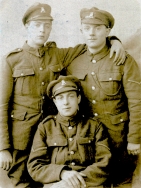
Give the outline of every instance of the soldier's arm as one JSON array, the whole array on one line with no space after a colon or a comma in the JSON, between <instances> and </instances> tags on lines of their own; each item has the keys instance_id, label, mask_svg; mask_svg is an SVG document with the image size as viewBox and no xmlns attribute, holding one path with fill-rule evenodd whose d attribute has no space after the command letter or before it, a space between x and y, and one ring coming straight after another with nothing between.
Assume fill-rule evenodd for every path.
<instances>
[{"instance_id":1,"label":"soldier's arm","mask_svg":"<svg viewBox=\"0 0 141 188\"><path fill-rule=\"evenodd\" d=\"M125 63L123 67L123 84L125 93L128 100L128 107L130 116L129 117L129 128L128 139L128 143L134 144L132 146L130 145L129 144L127 149L134 152L135 149L135 151L140 149L139 145L137 144L140 144L141 130L141 83L140 85L141 81L140 75L139 68L137 64L133 58L128 54L127 53L127 57Z\"/></svg>"},{"instance_id":2,"label":"soldier's arm","mask_svg":"<svg viewBox=\"0 0 141 188\"><path fill-rule=\"evenodd\" d=\"M61 171L64 169L65 165L60 165L51 163L51 155L52 153L51 148L49 148L46 142L47 140L47 133L42 123L40 123L34 137L33 143L29 158L27 165L28 169L28 171L33 180L34 180L43 184L51 183L54 182L62 180L60 178Z\"/></svg>"},{"instance_id":3,"label":"soldier's arm","mask_svg":"<svg viewBox=\"0 0 141 188\"><path fill-rule=\"evenodd\" d=\"M111 153L108 144L108 137L101 123L99 123L99 125L96 131L95 139L95 143L94 147L95 149L95 153L94 155L95 159L94 163L86 168L85 170L81 171L81 173L86 175L87 178L85 179L86 183L86 184L96 186L101 185L106 181L109 167L109 162L111 158Z\"/></svg>"},{"instance_id":4,"label":"soldier's arm","mask_svg":"<svg viewBox=\"0 0 141 188\"><path fill-rule=\"evenodd\" d=\"M60 59L60 60L63 65L63 67L65 67L69 66L70 63L77 57L84 53L87 49L87 48L86 44L80 44L73 47L67 48L63 48L59 49L59 54L58 52ZM125 60L125 51L122 45L122 44L118 38L114 37L108 37L107 40L108 43L111 47L111 54L110 52L111 57L116 53L115 57L114 62L119 65L119 64L123 64Z\"/></svg>"},{"instance_id":5,"label":"soldier's arm","mask_svg":"<svg viewBox=\"0 0 141 188\"><path fill-rule=\"evenodd\" d=\"M10 136L8 135L12 134L9 132L10 128L10 125L8 125L9 117L10 102L12 94L13 88L13 83L12 72L11 68L8 63L6 57L4 57L0 62L0 150L5 150L11 148L11 144L12 144L10 140Z\"/></svg>"}]
</instances>

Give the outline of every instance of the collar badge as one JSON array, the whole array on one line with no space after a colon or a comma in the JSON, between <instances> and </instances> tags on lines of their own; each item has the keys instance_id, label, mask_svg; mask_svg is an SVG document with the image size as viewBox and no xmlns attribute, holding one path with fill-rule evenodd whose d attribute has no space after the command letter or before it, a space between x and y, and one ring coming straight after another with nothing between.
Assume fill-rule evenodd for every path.
<instances>
[{"instance_id":1,"label":"collar badge","mask_svg":"<svg viewBox=\"0 0 141 188\"><path fill-rule=\"evenodd\" d=\"M44 8L45 7L41 7L41 13L45 13L46 12Z\"/></svg>"},{"instance_id":2,"label":"collar badge","mask_svg":"<svg viewBox=\"0 0 141 188\"><path fill-rule=\"evenodd\" d=\"M61 82L62 87L63 86L67 84L66 83L63 79Z\"/></svg>"},{"instance_id":3,"label":"collar badge","mask_svg":"<svg viewBox=\"0 0 141 188\"><path fill-rule=\"evenodd\" d=\"M94 13L92 12L90 12L90 14L84 17L87 18L94 18Z\"/></svg>"}]
</instances>

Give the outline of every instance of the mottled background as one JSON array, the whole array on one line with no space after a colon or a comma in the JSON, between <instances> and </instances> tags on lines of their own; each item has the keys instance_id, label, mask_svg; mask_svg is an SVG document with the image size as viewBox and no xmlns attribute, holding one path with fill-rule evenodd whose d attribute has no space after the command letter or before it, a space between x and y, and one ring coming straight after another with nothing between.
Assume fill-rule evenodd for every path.
<instances>
[{"instance_id":1,"label":"mottled background","mask_svg":"<svg viewBox=\"0 0 141 188\"><path fill-rule=\"evenodd\" d=\"M0 0L0 57L8 52L13 49L22 46L26 38L26 33L23 25L21 21L24 13L29 6L38 1L42 3L47 3L51 5L52 9L52 16L54 17L52 33L49 39L51 41L56 41L59 48L60 47L64 47L73 46L78 43L84 43L80 31L80 20L79 13L82 8L90 8L93 6L109 11L114 16L115 20L115 25L111 33L113 35L115 35L120 38L125 47L132 55L136 60L141 70L141 0L67 0L5 0ZM132 188L141 188L141 157L140 155L137 169L136 169L134 178ZM0 188L12 188L10 183L6 176L6 172L0 170Z\"/></svg>"}]
</instances>

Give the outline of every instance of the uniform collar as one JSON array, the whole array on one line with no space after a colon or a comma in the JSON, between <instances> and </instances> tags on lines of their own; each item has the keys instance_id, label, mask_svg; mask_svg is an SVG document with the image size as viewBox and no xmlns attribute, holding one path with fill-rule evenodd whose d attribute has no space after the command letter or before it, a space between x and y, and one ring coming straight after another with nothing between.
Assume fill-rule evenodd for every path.
<instances>
[{"instance_id":1,"label":"uniform collar","mask_svg":"<svg viewBox=\"0 0 141 188\"><path fill-rule=\"evenodd\" d=\"M79 117L81 117L79 113L78 113L74 116L69 118L63 117L58 113L56 117L57 122L58 122L63 125L68 126L75 126L75 125L79 123L77 122L79 122L81 118Z\"/></svg>"},{"instance_id":2,"label":"uniform collar","mask_svg":"<svg viewBox=\"0 0 141 188\"><path fill-rule=\"evenodd\" d=\"M44 56L45 52L47 49L47 47L43 46L39 48L36 48L30 47L27 43L26 41L23 46L23 49L34 55L38 57L40 57Z\"/></svg>"},{"instance_id":3,"label":"uniform collar","mask_svg":"<svg viewBox=\"0 0 141 188\"><path fill-rule=\"evenodd\" d=\"M104 47L105 48L103 48L96 54L92 54L88 49L88 48L87 46L87 51L86 52L88 56L88 57L90 60L90 61L94 60L98 61L106 56L109 52L109 48L106 44Z\"/></svg>"}]
</instances>

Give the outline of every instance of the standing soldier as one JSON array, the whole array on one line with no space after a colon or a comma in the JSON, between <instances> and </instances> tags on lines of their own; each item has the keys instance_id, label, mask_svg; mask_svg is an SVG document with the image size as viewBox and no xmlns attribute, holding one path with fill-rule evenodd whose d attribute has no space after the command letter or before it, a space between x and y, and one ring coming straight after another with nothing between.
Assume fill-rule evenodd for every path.
<instances>
[{"instance_id":1,"label":"standing soldier","mask_svg":"<svg viewBox=\"0 0 141 188\"><path fill-rule=\"evenodd\" d=\"M51 31L53 19L51 15L51 8L49 5L45 4L36 3L27 10L23 17L23 23L27 31L27 40L22 48L14 50L4 57L2 61L0 61L0 167L8 171L8 175L15 187L25 188L26 187L40 187L36 184L33 184L32 180L28 174L26 166L32 142L34 134L37 128L38 123L49 113L49 109L44 110L44 106L50 108L51 104L49 99L46 96L46 88L50 81L57 79L60 74L62 69L70 63L76 57L86 50L84 45L79 45L74 48L64 49L58 49L54 43L47 43L46 47L44 44L47 41Z\"/></svg>"},{"instance_id":2,"label":"standing soldier","mask_svg":"<svg viewBox=\"0 0 141 188\"><path fill-rule=\"evenodd\" d=\"M128 183L132 175L135 167L134 162L134 158L140 151L140 143L139 141L141 133L141 95L140 78L139 69L136 63L132 57L127 53L126 58L124 65L116 66L113 62L113 58L109 60L109 52L110 48L106 43L106 38L109 34L111 29L114 25L114 19L112 15L108 12L94 8L88 9L82 9L80 13L81 21L81 30L84 37L86 41L87 47L87 51L83 54L76 58L67 69L67 74L71 74L79 78L81 81L85 96L88 100L91 115L97 117L106 127L108 131L111 144L111 149L113 157L113 162L111 166L111 178L112 182L116 185L120 183ZM128 156L128 153L133 154Z\"/></svg>"}]
</instances>

